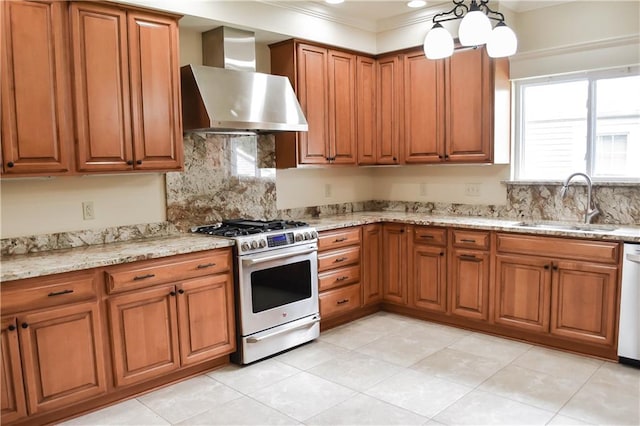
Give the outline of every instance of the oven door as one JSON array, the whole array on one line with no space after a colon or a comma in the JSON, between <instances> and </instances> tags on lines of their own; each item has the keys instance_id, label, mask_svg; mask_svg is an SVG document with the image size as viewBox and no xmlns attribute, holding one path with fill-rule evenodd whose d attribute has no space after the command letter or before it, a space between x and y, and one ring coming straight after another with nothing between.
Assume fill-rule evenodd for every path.
<instances>
[{"instance_id":1,"label":"oven door","mask_svg":"<svg viewBox=\"0 0 640 426\"><path fill-rule=\"evenodd\" d=\"M317 244L306 244L300 246L284 248L261 253L239 256L238 269L239 281L238 285L241 335L246 336L314 314L319 313L317 266Z\"/></svg>"}]
</instances>

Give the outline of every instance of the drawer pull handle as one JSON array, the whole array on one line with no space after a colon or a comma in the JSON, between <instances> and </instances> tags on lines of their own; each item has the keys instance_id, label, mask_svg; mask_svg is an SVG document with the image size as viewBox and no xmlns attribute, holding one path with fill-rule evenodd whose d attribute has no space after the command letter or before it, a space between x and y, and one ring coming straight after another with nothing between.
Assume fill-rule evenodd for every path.
<instances>
[{"instance_id":1,"label":"drawer pull handle","mask_svg":"<svg viewBox=\"0 0 640 426\"><path fill-rule=\"evenodd\" d=\"M132 279L135 281L142 280L155 277L155 274L145 274L147 275L136 276Z\"/></svg>"},{"instance_id":2,"label":"drawer pull handle","mask_svg":"<svg viewBox=\"0 0 640 426\"><path fill-rule=\"evenodd\" d=\"M476 256L472 255L471 255L462 254L461 256L460 254L460 258L463 259L476 261L480 259L476 258Z\"/></svg>"},{"instance_id":3,"label":"drawer pull handle","mask_svg":"<svg viewBox=\"0 0 640 426\"><path fill-rule=\"evenodd\" d=\"M342 262L348 259L348 257L341 257L336 259L335 258L334 263L336 263Z\"/></svg>"},{"instance_id":4,"label":"drawer pull handle","mask_svg":"<svg viewBox=\"0 0 640 426\"><path fill-rule=\"evenodd\" d=\"M197 265L197 269L203 269L215 266L217 264L213 263L208 263L204 264L201 264Z\"/></svg>"},{"instance_id":5,"label":"drawer pull handle","mask_svg":"<svg viewBox=\"0 0 640 426\"><path fill-rule=\"evenodd\" d=\"M429 239L434 239L434 236L432 235L421 235L420 238Z\"/></svg>"},{"instance_id":6,"label":"drawer pull handle","mask_svg":"<svg viewBox=\"0 0 640 426\"><path fill-rule=\"evenodd\" d=\"M337 305L341 305L349 302L349 299L343 299L336 302Z\"/></svg>"},{"instance_id":7,"label":"drawer pull handle","mask_svg":"<svg viewBox=\"0 0 640 426\"><path fill-rule=\"evenodd\" d=\"M342 277L337 277L335 281L338 282L340 282L348 279L350 277L346 276L340 276Z\"/></svg>"},{"instance_id":8,"label":"drawer pull handle","mask_svg":"<svg viewBox=\"0 0 640 426\"><path fill-rule=\"evenodd\" d=\"M336 243L342 242L347 240L349 238L345 237L340 237L342 238L337 238L333 241Z\"/></svg>"},{"instance_id":9,"label":"drawer pull handle","mask_svg":"<svg viewBox=\"0 0 640 426\"><path fill-rule=\"evenodd\" d=\"M48 294L48 297L52 297L61 295L73 293L75 291L71 289L67 289L57 292L53 292Z\"/></svg>"},{"instance_id":10,"label":"drawer pull handle","mask_svg":"<svg viewBox=\"0 0 640 426\"><path fill-rule=\"evenodd\" d=\"M476 240L474 239L461 239L461 242L470 243L476 243Z\"/></svg>"}]
</instances>

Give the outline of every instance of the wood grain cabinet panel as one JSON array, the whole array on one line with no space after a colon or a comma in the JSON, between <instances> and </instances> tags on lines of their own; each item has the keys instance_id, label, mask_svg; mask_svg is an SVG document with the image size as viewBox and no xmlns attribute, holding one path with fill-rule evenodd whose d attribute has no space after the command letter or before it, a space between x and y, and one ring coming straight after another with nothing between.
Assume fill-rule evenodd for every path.
<instances>
[{"instance_id":1,"label":"wood grain cabinet panel","mask_svg":"<svg viewBox=\"0 0 640 426\"><path fill-rule=\"evenodd\" d=\"M235 331L233 285L230 274L221 274L186 281L177 285L177 312L181 359L182 365L188 365L234 352L236 346Z\"/></svg>"},{"instance_id":2,"label":"wood grain cabinet panel","mask_svg":"<svg viewBox=\"0 0 640 426\"><path fill-rule=\"evenodd\" d=\"M357 56L356 61L356 76L357 138L358 164L376 164L377 160L377 135L376 118L377 108L376 104L377 100L377 68L375 59L361 56Z\"/></svg>"},{"instance_id":3,"label":"wood grain cabinet panel","mask_svg":"<svg viewBox=\"0 0 640 426\"><path fill-rule=\"evenodd\" d=\"M2 147L3 173L8 175L33 174L61 174L70 171L70 153L73 146L73 113L71 101L70 76L67 42L67 3L56 1L3 1L1 5L2 19L0 29L2 72L0 73L2 114Z\"/></svg>"},{"instance_id":4,"label":"wood grain cabinet panel","mask_svg":"<svg viewBox=\"0 0 640 426\"><path fill-rule=\"evenodd\" d=\"M443 313L447 311L447 279L446 256L445 247L434 246L423 244L414 244L410 266L410 279L411 303L414 307Z\"/></svg>"},{"instance_id":5,"label":"wood grain cabinet panel","mask_svg":"<svg viewBox=\"0 0 640 426\"><path fill-rule=\"evenodd\" d=\"M136 169L145 170L171 170L182 169L183 157L178 45L178 27L176 19L138 11L128 11L128 20L129 60L131 77L131 96L134 156Z\"/></svg>"},{"instance_id":6,"label":"wood grain cabinet panel","mask_svg":"<svg viewBox=\"0 0 640 426\"><path fill-rule=\"evenodd\" d=\"M378 81L377 88L377 147L376 164L401 164L401 141L403 136L402 115L403 76L401 59L397 54L378 58L377 63L377 77Z\"/></svg>"},{"instance_id":7,"label":"wood grain cabinet panel","mask_svg":"<svg viewBox=\"0 0 640 426\"><path fill-rule=\"evenodd\" d=\"M618 275L616 267L607 265L581 264L570 262L561 261L553 264L554 274L551 302L551 334L589 343L595 343L609 346L615 344L615 336L617 312L616 308Z\"/></svg>"},{"instance_id":8,"label":"wood grain cabinet panel","mask_svg":"<svg viewBox=\"0 0 640 426\"><path fill-rule=\"evenodd\" d=\"M363 305L374 304L380 302L383 296L382 280L383 272L383 251L382 224L370 224L362 226L362 280L361 278L363 298L362 296Z\"/></svg>"},{"instance_id":9,"label":"wood grain cabinet panel","mask_svg":"<svg viewBox=\"0 0 640 426\"><path fill-rule=\"evenodd\" d=\"M392 223L385 223L383 226L383 245L384 253L383 276L383 296L384 300L398 304L408 304L407 287L407 235L407 225Z\"/></svg>"},{"instance_id":10,"label":"wood grain cabinet panel","mask_svg":"<svg viewBox=\"0 0 640 426\"><path fill-rule=\"evenodd\" d=\"M0 382L1 406L1 422L4 424L21 419L27 415L22 369L20 358L18 338L18 326L16 317L4 317L1 322L0 353L0 364L1 369Z\"/></svg>"},{"instance_id":11,"label":"wood grain cabinet panel","mask_svg":"<svg viewBox=\"0 0 640 426\"><path fill-rule=\"evenodd\" d=\"M356 164L357 158L357 146L356 131L357 127L356 116L356 55L329 49L327 57L328 87L329 94L328 113L329 135L329 161L336 164Z\"/></svg>"},{"instance_id":12,"label":"wood grain cabinet panel","mask_svg":"<svg viewBox=\"0 0 640 426\"><path fill-rule=\"evenodd\" d=\"M129 67L127 37L127 16L124 10L87 2L73 2L70 9L75 80L76 128L78 142L76 153L78 170L118 170L125 171L132 168L133 156L131 129Z\"/></svg>"},{"instance_id":13,"label":"wood grain cabinet panel","mask_svg":"<svg viewBox=\"0 0 640 426\"><path fill-rule=\"evenodd\" d=\"M112 339L113 365L115 382L118 387L140 382L169 372L178 368L180 363L180 355L178 349L178 335L174 286L160 286L149 289L136 291L125 295L112 297L108 301Z\"/></svg>"},{"instance_id":14,"label":"wood grain cabinet panel","mask_svg":"<svg viewBox=\"0 0 640 426\"><path fill-rule=\"evenodd\" d=\"M92 301L18 315L19 333L24 375L27 392L28 408L30 415L72 404L105 393L107 389L102 334L101 334L99 305L97 301Z\"/></svg>"},{"instance_id":15,"label":"wood grain cabinet panel","mask_svg":"<svg viewBox=\"0 0 640 426\"><path fill-rule=\"evenodd\" d=\"M445 113L444 90L444 62L431 60L425 58L424 51L421 50L404 55L404 121L405 163L422 163L439 162L445 160L445 136L444 121Z\"/></svg>"},{"instance_id":16,"label":"wood grain cabinet panel","mask_svg":"<svg viewBox=\"0 0 640 426\"><path fill-rule=\"evenodd\" d=\"M455 315L478 320L487 320L489 315L489 274L490 256L487 252L454 248L451 250L449 275L450 285L450 312Z\"/></svg>"},{"instance_id":17,"label":"wood grain cabinet panel","mask_svg":"<svg viewBox=\"0 0 640 426\"><path fill-rule=\"evenodd\" d=\"M549 331L550 313L551 269L549 259L527 257L512 255L496 255L495 309L495 322L500 324L536 332L545 333Z\"/></svg>"}]
</instances>

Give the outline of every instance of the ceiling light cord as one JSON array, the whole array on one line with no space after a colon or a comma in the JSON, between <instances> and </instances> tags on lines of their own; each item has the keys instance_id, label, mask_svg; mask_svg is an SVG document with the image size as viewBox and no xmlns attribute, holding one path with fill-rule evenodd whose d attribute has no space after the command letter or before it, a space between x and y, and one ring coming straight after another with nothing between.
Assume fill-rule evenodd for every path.
<instances>
[{"instance_id":1,"label":"ceiling light cord","mask_svg":"<svg viewBox=\"0 0 640 426\"><path fill-rule=\"evenodd\" d=\"M451 10L436 14L433 18L433 27L426 35L424 43L425 56L430 59L440 59L452 56L454 49L453 37L440 23L455 20L462 19L459 27L458 38L461 45L467 47L475 47L486 44L489 56L496 58L510 56L517 51L517 38L514 32L506 25L504 15L499 12L493 10L488 6L489 0L471 0L468 7L464 2L466 0L453 0L454 6ZM496 27L492 28L490 20L497 21Z\"/></svg>"}]
</instances>

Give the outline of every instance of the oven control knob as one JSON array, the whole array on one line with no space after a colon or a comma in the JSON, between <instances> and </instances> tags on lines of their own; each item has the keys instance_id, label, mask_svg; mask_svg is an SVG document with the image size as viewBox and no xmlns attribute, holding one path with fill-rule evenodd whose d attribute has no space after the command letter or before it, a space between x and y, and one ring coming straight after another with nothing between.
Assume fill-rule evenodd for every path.
<instances>
[{"instance_id":1,"label":"oven control knob","mask_svg":"<svg viewBox=\"0 0 640 426\"><path fill-rule=\"evenodd\" d=\"M303 234L299 233L295 235L295 241L298 242L302 241L303 239Z\"/></svg>"},{"instance_id":2,"label":"oven control knob","mask_svg":"<svg viewBox=\"0 0 640 426\"><path fill-rule=\"evenodd\" d=\"M304 240L308 240L311 239L311 236L309 232L304 232Z\"/></svg>"},{"instance_id":3,"label":"oven control knob","mask_svg":"<svg viewBox=\"0 0 640 426\"><path fill-rule=\"evenodd\" d=\"M250 248L250 246L248 242L243 242L241 245L241 251L248 251Z\"/></svg>"},{"instance_id":4,"label":"oven control knob","mask_svg":"<svg viewBox=\"0 0 640 426\"><path fill-rule=\"evenodd\" d=\"M267 244L265 240L259 240L258 244L260 248L265 248Z\"/></svg>"},{"instance_id":5,"label":"oven control knob","mask_svg":"<svg viewBox=\"0 0 640 426\"><path fill-rule=\"evenodd\" d=\"M258 247L258 243L255 239L254 241L251 241L251 248L253 249L257 249Z\"/></svg>"},{"instance_id":6,"label":"oven control knob","mask_svg":"<svg viewBox=\"0 0 640 426\"><path fill-rule=\"evenodd\" d=\"M318 234L315 230L311 232L311 235L312 239L316 239L318 236Z\"/></svg>"}]
</instances>

